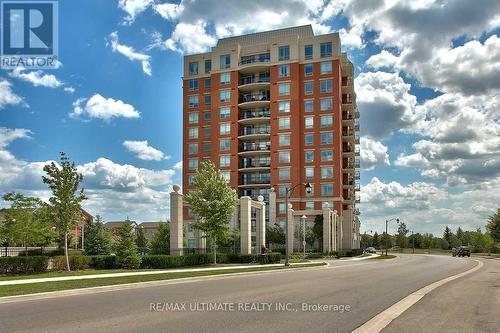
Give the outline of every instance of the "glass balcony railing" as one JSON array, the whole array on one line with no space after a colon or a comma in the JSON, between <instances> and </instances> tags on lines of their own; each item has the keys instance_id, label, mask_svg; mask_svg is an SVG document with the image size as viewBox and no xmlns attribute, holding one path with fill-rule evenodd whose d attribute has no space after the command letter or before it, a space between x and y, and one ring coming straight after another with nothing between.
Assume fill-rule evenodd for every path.
<instances>
[{"instance_id":1,"label":"glass balcony railing","mask_svg":"<svg viewBox=\"0 0 500 333\"><path fill-rule=\"evenodd\" d=\"M256 159L249 158L247 159L242 159L241 163L240 164L240 168L247 168L266 167L270 167L270 158Z\"/></svg>"},{"instance_id":2,"label":"glass balcony railing","mask_svg":"<svg viewBox=\"0 0 500 333\"><path fill-rule=\"evenodd\" d=\"M243 127L240 131L240 135L244 135L263 134L270 134L270 127Z\"/></svg>"},{"instance_id":3,"label":"glass balcony railing","mask_svg":"<svg viewBox=\"0 0 500 333\"><path fill-rule=\"evenodd\" d=\"M255 83L268 83L270 82L270 78L268 74L266 75L255 75L243 77L240 80L240 85L250 84Z\"/></svg>"},{"instance_id":4,"label":"glass balcony railing","mask_svg":"<svg viewBox=\"0 0 500 333\"><path fill-rule=\"evenodd\" d=\"M241 184L243 185L262 184L270 184L270 174L262 174L258 176L252 176L244 177L247 175L243 175Z\"/></svg>"},{"instance_id":5,"label":"glass balcony railing","mask_svg":"<svg viewBox=\"0 0 500 333\"><path fill-rule=\"evenodd\" d=\"M262 53L262 54L243 56L241 58L240 65L244 65L254 63L263 63L270 62L270 53Z\"/></svg>"},{"instance_id":6,"label":"glass balcony railing","mask_svg":"<svg viewBox=\"0 0 500 333\"><path fill-rule=\"evenodd\" d=\"M240 119L263 118L261 117L270 117L270 110L266 108L267 109L257 109L245 111L240 113Z\"/></svg>"},{"instance_id":7,"label":"glass balcony railing","mask_svg":"<svg viewBox=\"0 0 500 333\"><path fill-rule=\"evenodd\" d=\"M251 102L256 101L268 101L270 100L270 96L269 91L262 91L264 92L259 92L248 94L244 94L240 95L239 99L239 103Z\"/></svg>"},{"instance_id":8,"label":"glass balcony railing","mask_svg":"<svg viewBox=\"0 0 500 333\"><path fill-rule=\"evenodd\" d=\"M270 149L270 143L244 143L244 144L240 146L240 151L244 152L255 151L269 151Z\"/></svg>"}]
</instances>

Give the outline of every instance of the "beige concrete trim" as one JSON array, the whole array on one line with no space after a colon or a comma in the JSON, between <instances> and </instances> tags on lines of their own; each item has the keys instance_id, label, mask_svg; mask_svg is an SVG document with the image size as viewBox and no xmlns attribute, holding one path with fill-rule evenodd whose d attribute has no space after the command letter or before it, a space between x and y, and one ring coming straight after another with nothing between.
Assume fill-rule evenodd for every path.
<instances>
[{"instance_id":1,"label":"beige concrete trim","mask_svg":"<svg viewBox=\"0 0 500 333\"><path fill-rule=\"evenodd\" d=\"M447 283L456 279L472 273L478 270L484 265L482 261L472 259L478 263L476 266L464 272L442 279L424 287L409 295L374 317L356 329L351 332L354 333L364 333L368 332L371 333L380 332L395 319L401 315L405 311L416 303L427 294L437 288Z\"/></svg>"}]
</instances>

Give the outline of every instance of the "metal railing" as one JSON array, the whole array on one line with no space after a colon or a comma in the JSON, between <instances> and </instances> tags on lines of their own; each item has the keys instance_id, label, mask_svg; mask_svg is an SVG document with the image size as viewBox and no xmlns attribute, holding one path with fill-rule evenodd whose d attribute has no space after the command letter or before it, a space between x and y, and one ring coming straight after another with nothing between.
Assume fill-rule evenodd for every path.
<instances>
[{"instance_id":1,"label":"metal railing","mask_svg":"<svg viewBox=\"0 0 500 333\"><path fill-rule=\"evenodd\" d=\"M268 109L260 109L262 110L245 111L240 113L240 119L249 119L253 118L270 117L270 110Z\"/></svg>"},{"instance_id":2,"label":"metal railing","mask_svg":"<svg viewBox=\"0 0 500 333\"><path fill-rule=\"evenodd\" d=\"M270 143L246 143L240 146L240 151L246 152L251 151L269 151L270 149Z\"/></svg>"},{"instance_id":3,"label":"metal railing","mask_svg":"<svg viewBox=\"0 0 500 333\"><path fill-rule=\"evenodd\" d=\"M251 102L256 101L269 101L270 99L270 95L268 91L264 91L262 92L247 94L243 94L239 96L239 103Z\"/></svg>"},{"instance_id":4,"label":"metal railing","mask_svg":"<svg viewBox=\"0 0 500 333\"><path fill-rule=\"evenodd\" d=\"M254 127L243 127L240 131L240 135L244 135L263 134L270 134L270 127L252 128Z\"/></svg>"},{"instance_id":5,"label":"metal railing","mask_svg":"<svg viewBox=\"0 0 500 333\"><path fill-rule=\"evenodd\" d=\"M263 63L270 62L270 53L263 53L261 54L245 56L242 56L240 61L239 64L240 65L244 65L254 63Z\"/></svg>"},{"instance_id":6,"label":"metal railing","mask_svg":"<svg viewBox=\"0 0 500 333\"><path fill-rule=\"evenodd\" d=\"M247 76L240 79L240 85L250 84L255 83L268 83L270 82L270 78L267 74L267 76L260 75L257 75L253 76Z\"/></svg>"}]
</instances>

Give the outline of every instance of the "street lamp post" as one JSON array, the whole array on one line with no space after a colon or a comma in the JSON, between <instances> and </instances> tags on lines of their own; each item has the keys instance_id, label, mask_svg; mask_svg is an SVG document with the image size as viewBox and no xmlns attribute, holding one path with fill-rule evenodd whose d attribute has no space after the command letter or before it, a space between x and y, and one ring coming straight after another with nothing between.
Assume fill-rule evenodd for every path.
<instances>
[{"instance_id":1,"label":"street lamp post","mask_svg":"<svg viewBox=\"0 0 500 333\"><path fill-rule=\"evenodd\" d=\"M388 253L388 242L389 244L388 240L390 239L388 233L388 222L393 221L395 220L399 225L399 218L391 218L391 219L384 221L386 222L385 227L386 246L386 252L385 254L387 257Z\"/></svg>"},{"instance_id":2,"label":"street lamp post","mask_svg":"<svg viewBox=\"0 0 500 333\"><path fill-rule=\"evenodd\" d=\"M412 254L416 253L415 252L415 246L414 242L415 238L414 237L414 232L415 231L411 230L412 236Z\"/></svg>"},{"instance_id":3,"label":"street lamp post","mask_svg":"<svg viewBox=\"0 0 500 333\"><path fill-rule=\"evenodd\" d=\"M299 186L303 185L308 193L311 191L312 187L310 183L299 183L290 188L286 187L285 192L285 224L285 266L289 266L289 260L288 241L289 237L288 232L288 222L289 224L288 217L288 210L290 209L289 204L289 197L294 189Z\"/></svg>"},{"instance_id":4,"label":"street lamp post","mask_svg":"<svg viewBox=\"0 0 500 333\"><path fill-rule=\"evenodd\" d=\"M304 215L301 217L302 221L302 233L303 239L302 243L303 247L303 255L305 259L306 253L306 247L305 232L305 228L306 216Z\"/></svg>"}]
</instances>

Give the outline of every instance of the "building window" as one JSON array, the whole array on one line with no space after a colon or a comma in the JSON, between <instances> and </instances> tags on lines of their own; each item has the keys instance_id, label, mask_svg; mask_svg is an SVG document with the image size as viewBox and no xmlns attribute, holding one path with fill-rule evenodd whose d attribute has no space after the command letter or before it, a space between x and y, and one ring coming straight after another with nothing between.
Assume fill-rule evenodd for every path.
<instances>
[{"instance_id":1,"label":"building window","mask_svg":"<svg viewBox=\"0 0 500 333\"><path fill-rule=\"evenodd\" d=\"M229 102L230 100L231 91L229 90L220 90L219 93L219 101L222 102Z\"/></svg>"},{"instance_id":2,"label":"building window","mask_svg":"<svg viewBox=\"0 0 500 333\"><path fill-rule=\"evenodd\" d=\"M211 79L212 78L208 77L204 79L204 84L206 89L209 88L211 88Z\"/></svg>"},{"instance_id":3,"label":"building window","mask_svg":"<svg viewBox=\"0 0 500 333\"><path fill-rule=\"evenodd\" d=\"M191 124L197 124L198 122L198 112L189 112L188 115L188 123Z\"/></svg>"},{"instance_id":4,"label":"building window","mask_svg":"<svg viewBox=\"0 0 500 333\"><path fill-rule=\"evenodd\" d=\"M194 175L188 175L188 181L189 185L192 185L194 182Z\"/></svg>"},{"instance_id":5,"label":"building window","mask_svg":"<svg viewBox=\"0 0 500 333\"><path fill-rule=\"evenodd\" d=\"M331 132L324 132L322 133L321 134L321 144L332 144L333 142L333 133Z\"/></svg>"},{"instance_id":6,"label":"building window","mask_svg":"<svg viewBox=\"0 0 500 333\"><path fill-rule=\"evenodd\" d=\"M231 63L230 59L230 55L228 54L224 55L221 55L220 58L220 69L230 68L231 65L229 64Z\"/></svg>"},{"instance_id":7,"label":"building window","mask_svg":"<svg viewBox=\"0 0 500 333\"><path fill-rule=\"evenodd\" d=\"M278 138L279 140L279 146L289 146L290 144L290 134L279 134Z\"/></svg>"},{"instance_id":8,"label":"building window","mask_svg":"<svg viewBox=\"0 0 500 333\"><path fill-rule=\"evenodd\" d=\"M198 79L190 79L189 82L189 91L194 91L198 90L199 86L198 88Z\"/></svg>"},{"instance_id":9,"label":"building window","mask_svg":"<svg viewBox=\"0 0 500 333\"><path fill-rule=\"evenodd\" d=\"M211 105L211 96L210 94L206 94L205 96L204 94L204 104L207 105Z\"/></svg>"},{"instance_id":10,"label":"building window","mask_svg":"<svg viewBox=\"0 0 500 333\"><path fill-rule=\"evenodd\" d=\"M285 197L286 193L286 189L290 186L288 185L279 185L278 188L278 196L281 197Z\"/></svg>"},{"instance_id":11,"label":"building window","mask_svg":"<svg viewBox=\"0 0 500 333\"><path fill-rule=\"evenodd\" d=\"M278 74L280 78L283 77L289 77L290 73L289 64L282 64L278 66Z\"/></svg>"},{"instance_id":12,"label":"building window","mask_svg":"<svg viewBox=\"0 0 500 333\"><path fill-rule=\"evenodd\" d=\"M306 151L305 151L304 155L304 159L306 163L309 163L314 162L314 151L310 150Z\"/></svg>"},{"instance_id":13,"label":"building window","mask_svg":"<svg viewBox=\"0 0 500 333\"><path fill-rule=\"evenodd\" d=\"M290 168L279 168L279 180L289 180L290 178Z\"/></svg>"},{"instance_id":14,"label":"building window","mask_svg":"<svg viewBox=\"0 0 500 333\"><path fill-rule=\"evenodd\" d=\"M279 154L279 162L282 163L290 163L290 151L280 151Z\"/></svg>"},{"instance_id":15,"label":"building window","mask_svg":"<svg viewBox=\"0 0 500 333\"><path fill-rule=\"evenodd\" d=\"M328 80L321 80L320 83L320 92L323 93L328 93L332 91L332 80L330 79L326 79Z\"/></svg>"},{"instance_id":16,"label":"building window","mask_svg":"<svg viewBox=\"0 0 500 333\"><path fill-rule=\"evenodd\" d=\"M190 62L189 65L189 75L198 75L198 62Z\"/></svg>"},{"instance_id":17,"label":"building window","mask_svg":"<svg viewBox=\"0 0 500 333\"><path fill-rule=\"evenodd\" d=\"M230 171L220 171L220 175L228 182L230 182Z\"/></svg>"},{"instance_id":18,"label":"building window","mask_svg":"<svg viewBox=\"0 0 500 333\"><path fill-rule=\"evenodd\" d=\"M278 205L278 209L280 214L284 214L285 212L285 204L283 203L279 203Z\"/></svg>"},{"instance_id":19,"label":"building window","mask_svg":"<svg viewBox=\"0 0 500 333\"><path fill-rule=\"evenodd\" d=\"M333 177L333 167L321 167L321 178L324 179L329 179Z\"/></svg>"},{"instance_id":20,"label":"building window","mask_svg":"<svg viewBox=\"0 0 500 333\"><path fill-rule=\"evenodd\" d=\"M221 155L219 159L219 166L222 167L229 167L230 165L230 155Z\"/></svg>"},{"instance_id":21,"label":"building window","mask_svg":"<svg viewBox=\"0 0 500 333\"><path fill-rule=\"evenodd\" d=\"M205 60L205 73L210 73L212 66L212 64L211 59L207 59L209 60Z\"/></svg>"},{"instance_id":22,"label":"building window","mask_svg":"<svg viewBox=\"0 0 500 333\"><path fill-rule=\"evenodd\" d=\"M325 43L321 43L320 46L320 57L327 57L332 56L332 42L327 42Z\"/></svg>"},{"instance_id":23,"label":"building window","mask_svg":"<svg viewBox=\"0 0 500 333\"><path fill-rule=\"evenodd\" d=\"M230 123L221 123L220 126L220 135L225 135L230 134Z\"/></svg>"},{"instance_id":24,"label":"building window","mask_svg":"<svg viewBox=\"0 0 500 333\"><path fill-rule=\"evenodd\" d=\"M321 184L321 195L324 196L332 196L333 194L333 184Z\"/></svg>"},{"instance_id":25,"label":"building window","mask_svg":"<svg viewBox=\"0 0 500 333\"><path fill-rule=\"evenodd\" d=\"M279 61L288 60L289 60L290 56L290 51L289 46L282 46L278 48L278 57Z\"/></svg>"},{"instance_id":26,"label":"building window","mask_svg":"<svg viewBox=\"0 0 500 333\"><path fill-rule=\"evenodd\" d=\"M305 100L304 103L304 108L305 112L313 112L313 100Z\"/></svg>"},{"instance_id":27,"label":"building window","mask_svg":"<svg viewBox=\"0 0 500 333\"><path fill-rule=\"evenodd\" d=\"M278 104L278 110L280 113L289 112L290 112L290 101L279 101Z\"/></svg>"},{"instance_id":28,"label":"building window","mask_svg":"<svg viewBox=\"0 0 500 333\"><path fill-rule=\"evenodd\" d=\"M333 106L332 98L322 98L320 101L320 109L321 111L332 110Z\"/></svg>"},{"instance_id":29,"label":"building window","mask_svg":"<svg viewBox=\"0 0 500 333\"><path fill-rule=\"evenodd\" d=\"M281 117L277 120L279 120L279 129L289 129L290 127L290 118L288 117Z\"/></svg>"},{"instance_id":30,"label":"building window","mask_svg":"<svg viewBox=\"0 0 500 333\"><path fill-rule=\"evenodd\" d=\"M305 76L309 76L313 75L313 64L307 64L305 65L304 66L304 74Z\"/></svg>"},{"instance_id":31,"label":"building window","mask_svg":"<svg viewBox=\"0 0 500 333\"><path fill-rule=\"evenodd\" d=\"M196 127L190 127L192 128L188 128L188 138L191 139L197 139L198 137L198 128Z\"/></svg>"},{"instance_id":32,"label":"building window","mask_svg":"<svg viewBox=\"0 0 500 333\"><path fill-rule=\"evenodd\" d=\"M305 123L304 125L306 129L313 128L314 124L314 117L312 116L308 116L310 117L305 117Z\"/></svg>"},{"instance_id":33,"label":"building window","mask_svg":"<svg viewBox=\"0 0 500 333\"><path fill-rule=\"evenodd\" d=\"M305 209L308 210L314 210L315 208L314 202L313 201L309 201L305 203Z\"/></svg>"},{"instance_id":34,"label":"building window","mask_svg":"<svg viewBox=\"0 0 500 333\"><path fill-rule=\"evenodd\" d=\"M224 107L219 109L219 115L220 119L226 119L230 117L230 107Z\"/></svg>"},{"instance_id":35,"label":"building window","mask_svg":"<svg viewBox=\"0 0 500 333\"><path fill-rule=\"evenodd\" d=\"M305 141L304 144L307 145L312 145L313 143L313 133L307 133L306 135L305 133L304 139L305 137Z\"/></svg>"},{"instance_id":36,"label":"building window","mask_svg":"<svg viewBox=\"0 0 500 333\"><path fill-rule=\"evenodd\" d=\"M333 161L333 150L329 149L324 149L322 150L321 151L321 160L322 162Z\"/></svg>"},{"instance_id":37,"label":"building window","mask_svg":"<svg viewBox=\"0 0 500 333\"><path fill-rule=\"evenodd\" d=\"M308 81L304 82L304 93L305 95L309 95L313 94L313 82L311 81Z\"/></svg>"},{"instance_id":38,"label":"building window","mask_svg":"<svg viewBox=\"0 0 500 333\"><path fill-rule=\"evenodd\" d=\"M204 132L204 137L208 138L209 137L211 136L211 127L209 126L207 126L203 128Z\"/></svg>"},{"instance_id":39,"label":"building window","mask_svg":"<svg viewBox=\"0 0 500 333\"><path fill-rule=\"evenodd\" d=\"M320 74L330 74L332 71L332 62L330 61L324 61L326 62L321 62L320 69Z\"/></svg>"},{"instance_id":40,"label":"building window","mask_svg":"<svg viewBox=\"0 0 500 333\"><path fill-rule=\"evenodd\" d=\"M224 73L220 73L220 84L222 85L231 83L230 82L230 72L226 72Z\"/></svg>"},{"instance_id":41,"label":"building window","mask_svg":"<svg viewBox=\"0 0 500 333\"><path fill-rule=\"evenodd\" d=\"M197 95L192 95L188 97L188 103L190 108L193 108L198 107L199 103L199 96Z\"/></svg>"},{"instance_id":42,"label":"building window","mask_svg":"<svg viewBox=\"0 0 500 333\"><path fill-rule=\"evenodd\" d=\"M196 143L191 143L188 145L188 149L189 155L194 155L198 154L198 144Z\"/></svg>"},{"instance_id":43,"label":"building window","mask_svg":"<svg viewBox=\"0 0 500 333\"><path fill-rule=\"evenodd\" d=\"M211 119L211 112L209 111L207 111L203 113L204 119L204 121L210 121Z\"/></svg>"},{"instance_id":44,"label":"building window","mask_svg":"<svg viewBox=\"0 0 500 333\"><path fill-rule=\"evenodd\" d=\"M322 115L320 124L321 128L329 127L333 126L333 116L331 115Z\"/></svg>"},{"instance_id":45,"label":"building window","mask_svg":"<svg viewBox=\"0 0 500 333\"><path fill-rule=\"evenodd\" d=\"M288 82L283 82L285 83L280 83L278 84L278 88L279 96L286 96L290 95L290 83Z\"/></svg>"},{"instance_id":46,"label":"building window","mask_svg":"<svg viewBox=\"0 0 500 333\"><path fill-rule=\"evenodd\" d=\"M231 144L231 140L229 139L221 139L220 142L220 151L226 151L230 150Z\"/></svg>"},{"instance_id":47,"label":"building window","mask_svg":"<svg viewBox=\"0 0 500 333\"><path fill-rule=\"evenodd\" d=\"M211 151L212 146L211 142L204 142L203 146L204 144L203 149L204 153L210 153Z\"/></svg>"},{"instance_id":48,"label":"building window","mask_svg":"<svg viewBox=\"0 0 500 333\"><path fill-rule=\"evenodd\" d=\"M305 170L305 177L308 179L314 178L314 167L306 167Z\"/></svg>"},{"instance_id":49,"label":"building window","mask_svg":"<svg viewBox=\"0 0 500 333\"><path fill-rule=\"evenodd\" d=\"M188 162L188 169L190 170L194 170L198 169L198 159L189 159Z\"/></svg>"},{"instance_id":50,"label":"building window","mask_svg":"<svg viewBox=\"0 0 500 333\"><path fill-rule=\"evenodd\" d=\"M313 58L313 45L305 45L304 48L304 57L307 61L308 60Z\"/></svg>"}]
</instances>

